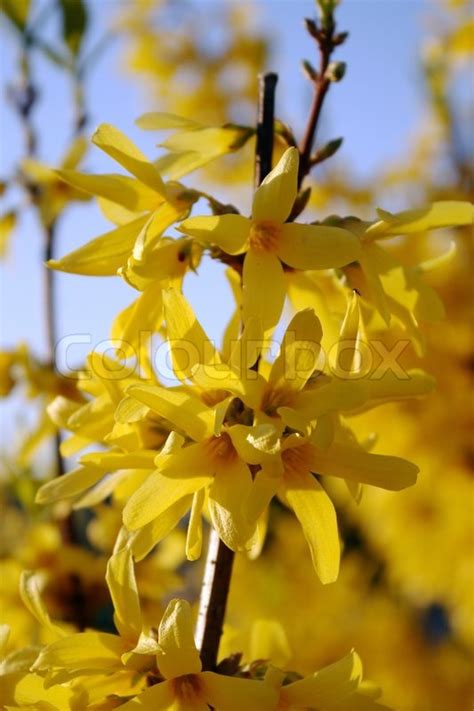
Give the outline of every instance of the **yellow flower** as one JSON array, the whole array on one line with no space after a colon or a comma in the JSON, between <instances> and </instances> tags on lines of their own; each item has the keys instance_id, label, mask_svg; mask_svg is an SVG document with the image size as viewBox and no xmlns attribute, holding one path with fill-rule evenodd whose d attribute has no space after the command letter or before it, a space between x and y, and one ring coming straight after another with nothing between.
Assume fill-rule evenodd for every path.
<instances>
[{"instance_id":1,"label":"yellow flower","mask_svg":"<svg viewBox=\"0 0 474 711\"><path fill-rule=\"evenodd\" d=\"M56 170L32 158L25 158L21 164L21 168L28 181L31 181L35 191L35 200L39 207L41 219L45 226L50 226L70 201L86 201L91 198L81 190L64 182L58 175ZM72 143L60 165L60 170L70 171L75 169L82 160L87 149L87 140L83 137L78 137Z\"/></svg>"},{"instance_id":2,"label":"yellow flower","mask_svg":"<svg viewBox=\"0 0 474 711\"><path fill-rule=\"evenodd\" d=\"M244 323L254 317L260 318L265 331L274 327L279 320L285 297L284 265L296 269L326 269L340 267L359 258L360 250L358 239L345 228L309 225L287 222L297 194L297 179L299 155L295 148L290 147L254 194L251 219L233 214L189 218L181 224L180 229L206 245L215 245L228 255L245 255L243 266L243 295L242 312Z\"/></svg>"},{"instance_id":3,"label":"yellow flower","mask_svg":"<svg viewBox=\"0 0 474 711\"><path fill-rule=\"evenodd\" d=\"M24 572L21 583L23 599L32 613L41 623L57 632L57 639L42 649L31 669L37 673L47 674L50 685L62 683L83 675L106 675L114 672L127 671L131 678L135 674L146 674L148 670L155 668L154 657L158 648L151 629L145 627L143 623L131 554L127 548L122 548L114 553L108 564L106 578L114 608L114 621L119 635L89 630L69 635L52 623L41 601L34 576Z\"/></svg>"},{"instance_id":4,"label":"yellow flower","mask_svg":"<svg viewBox=\"0 0 474 711\"><path fill-rule=\"evenodd\" d=\"M192 513L188 534L188 554L193 559L199 555L202 536L200 528L201 513L207 495L207 505L212 522L223 541L233 550L245 549L254 532L255 523L248 522L245 508L252 486L251 472L245 458L238 455L236 440L242 437L240 426L223 426L216 429L216 408L204 405L200 397L177 388L164 389L156 386L139 385L128 388L127 394L167 420L181 432L185 432L192 442L184 447L184 438L175 434L154 461L157 468L131 497L124 509L124 525L132 531L142 528L154 520L159 520L168 511L170 516L181 518L192 505Z\"/></svg>"},{"instance_id":5,"label":"yellow flower","mask_svg":"<svg viewBox=\"0 0 474 711\"><path fill-rule=\"evenodd\" d=\"M98 276L115 275L120 268L126 267L128 258L132 255L139 261L148 249L152 248L166 228L185 216L196 198L195 194L176 183L164 183L158 170L128 138L112 125L102 124L96 131L92 139L95 144L131 173L133 177L117 174L94 175L84 174L71 170L57 170L57 176L78 190L97 196L105 216L117 225L114 229L100 236L61 259L48 262L50 268L71 273Z\"/></svg>"},{"instance_id":6,"label":"yellow flower","mask_svg":"<svg viewBox=\"0 0 474 711\"><path fill-rule=\"evenodd\" d=\"M417 234L440 228L473 224L474 209L471 203L459 201L441 201L424 208L393 214L379 210L380 219L373 223L365 223L352 218L335 221L360 236L361 253L356 264L345 266L344 271L351 287L356 288L362 297L370 301L388 326L392 315L403 324L406 331L411 335L419 355L423 355L423 343L418 332L419 321L436 321L444 318L444 307L436 292L423 281L424 265L410 267L404 265L377 244L378 240L390 238L397 235L408 235Z\"/></svg>"},{"instance_id":7,"label":"yellow flower","mask_svg":"<svg viewBox=\"0 0 474 711\"><path fill-rule=\"evenodd\" d=\"M276 711L296 711L300 709L311 709L316 708L321 711L391 711L388 707L377 702L376 699L380 694L377 688L362 682L362 664L358 655L353 650L349 655L329 666L322 669L310 676L280 686L280 696ZM284 680L284 673L271 669L267 673L266 681L276 686Z\"/></svg>"},{"instance_id":8,"label":"yellow flower","mask_svg":"<svg viewBox=\"0 0 474 711\"><path fill-rule=\"evenodd\" d=\"M123 711L131 711L136 708L145 711L166 711L172 708L184 711L204 711L210 706L219 711L272 711L276 708L277 693L270 685L260 681L221 675L210 671L201 671L201 663L198 651L195 647L190 605L185 600L174 599L170 602L161 621L158 633L158 641L159 649L156 656L157 666L164 680L141 693L122 707Z\"/></svg>"},{"instance_id":9,"label":"yellow flower","mask_svg":"<svg viewBox=\"0 0 474 711\"><path fill-rule=\"evenodd\" d=\"M150 112L141 116L136 122L139 127L146 130L161 130L176 129L175 133L159 145L169 152L156 161L157 168L170 179L175 180L194 171L219 157L236 151L243 147L250 137L254 135L256 129L230 124L219 127L207 126L193 120L172 114L157 112Z\"/></svg>"}]
</instances>

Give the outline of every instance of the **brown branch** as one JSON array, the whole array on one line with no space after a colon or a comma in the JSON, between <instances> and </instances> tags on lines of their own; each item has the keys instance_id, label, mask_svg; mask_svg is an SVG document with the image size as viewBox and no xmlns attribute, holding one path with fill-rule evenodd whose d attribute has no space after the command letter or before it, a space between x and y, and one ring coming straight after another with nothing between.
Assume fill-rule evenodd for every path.
<instances>
[{"instance_id":1,"label":"brown branch","mask_svg":"<svg viewBox=\"0 0 474 711\"><path fill-rule=\"evenodd\" d=\"M216 668L233 567L234 553L220 539L215 529L211 528L204 574L201 590L196 635L196 643L199 650L204 671ZM259 94L257 136L255 163L255 180L257 188L271 170L273 149L275 88L278 78L276 74L269 73L259 76Z\"/></svg>"},{"instance_id":2,"label":"brown branch","mask_svg":"<svg viewBox=\"0 0 474 711\"><path fill-rule=\"evenodd\" d=\"M278 76L274 73L267 73L259 75L259 89L256 150L255 159L255 187L258 187L272 168L272 160L274 136L274 119L275 93Z\"/></svg>"},{"instance_id":3,"label":"brown branch","mask_svg":"<svg viewBox=\"0 0 474 711\"><path fill-rule=\"evenodd\" d=\"M196 631L196 643L200 651L201 659L204 670L214 670L217 664L218 651L222 632L233 566L234 554L220 539L215 529L211 527L205 570L201 590L199 610Z\"/></svg>"},{"instance_id":4,"label":"brown branch","mask_svg":"<svg viewBox=\"0 0 474 711\"><path fill-rule=\"evenodd\" d=\"M300 158L298 178L298 189L300 188L304 179L310 171L313 163L311 154L315 140L323 105L330 86L336 78L329 73L331 56L338 45L344 43L348 33L335 34L336 28L335 21L331 17L331 22L323 29L318 29L316 23L310 20L306 21L307 29L317 43L319 50L319 68L317 72L313 70L311 80L314 87L314 93L305 132L299 147Z\"/></svg>"}]
</instances>

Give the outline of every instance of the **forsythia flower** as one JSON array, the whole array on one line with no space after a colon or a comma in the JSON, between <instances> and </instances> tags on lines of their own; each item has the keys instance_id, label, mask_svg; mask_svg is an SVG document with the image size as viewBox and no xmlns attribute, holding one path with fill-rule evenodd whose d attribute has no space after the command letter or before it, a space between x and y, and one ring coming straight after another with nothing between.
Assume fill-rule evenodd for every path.
<instances>
[{"instance_id":1,"label":"forsythia flower","mask_svg":"<svg viewBox=\"0 0 474 711\"><path fill-rule=\"evenodd\" d=\"M355 235L345 229L337 227L308 225L286 222L292 210L297 194L297 182L299 155L295 148L289 148L276 166L257 189L253 201L251 218L233 214L190 218L181 223L180 230L207 245L215 245L228 255L245 255L243 263L243 291L242 316L245 324L252 317L260 318L265 331L274 327L280 318L285 298L284 266L297 269L327 269L343 266L358 259L360 252L359 242Z\"/></svg>"},{"instance_id":2,"label":"forsythia flower","mask_svg":"<svg viewBox=\"0 0 474 711\"><path fill-rule=\"evenodd\" d=\"M201 662L194 641L190 606L186 601L177 599L170 602L160 624L158 632L158 651L156 657L157 666L164 680L148 689L122 707L126 711L141 709L145 711L164 711L173 708L189 711L204 711L210 706L220 711L239 711L244 708L250 711L272 711L276 708L277 694L270 684L257 680L238 678L201 670Z\"/></svg>"},{"instance_id":3,"label":"forsythia flower","mask_svg":"<svg viewBox=\"0 0 474 711\"><path fill-rule=\"evenodd\" d=\"M118 226L59 260L52 260L47 264L50 268L77 274L100 276L115 275L121 267L126 267L128 258L132 255L139 260L146 250L152 248L163 232L178 219L183 218L196 198L195 194L176 183L164 183L158 170L128 138L113 126L104 123L96 131L92 139L95 144L131 173L133 177L116 174L96 175L83 174L72 170L56 170L60 178L79 190L97 196L105 215Z\"/></svg>"}]
</instances>

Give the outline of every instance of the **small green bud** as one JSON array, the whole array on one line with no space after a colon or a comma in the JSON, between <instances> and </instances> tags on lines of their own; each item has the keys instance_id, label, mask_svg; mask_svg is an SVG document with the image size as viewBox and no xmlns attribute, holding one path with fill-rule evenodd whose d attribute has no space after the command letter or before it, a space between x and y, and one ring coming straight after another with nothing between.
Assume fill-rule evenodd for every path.
<instances>
[{"instance_id":1,"label":"small green bud","mask_svg":"<svg viewBox=\"0 0 474 711\"><path fill-rule=\"evenodd\" d=\"M339 61L335 61L330 63L325 73L325 78L332 82L336 82L341 81L345 74L347 66L345 62Z\"/></svg>"},{"instance_id":2,"label":"small green bud","mask_svg":"<svg viewBox=\"0 0 474 711\"><path fill-rule=\"evenodd\" d=\"M310 81L315 82L318 80L318 72L308 60L303 60L302 63L302 67L303 71L306 76Z\"/></svg>"}]
</instances>

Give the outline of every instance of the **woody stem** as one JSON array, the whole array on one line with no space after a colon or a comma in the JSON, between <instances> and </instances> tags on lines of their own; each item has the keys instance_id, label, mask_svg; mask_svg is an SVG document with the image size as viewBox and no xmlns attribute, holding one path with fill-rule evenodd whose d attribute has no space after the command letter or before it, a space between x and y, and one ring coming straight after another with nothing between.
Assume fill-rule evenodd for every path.
<instances>
[{"instance_id":1,"label":"woody stem","mask_svg":"<svg viewBox=\"0 0 474 711\"><path fill-rule=\"evenodd\" d=\"M215 529L211 528L204 574L201 590L196 635L196 643L200 651L203 670L214 670L217 664L219 648L233 568L234 554L220 539ZM278 78L276 74L268 73L259 76L259 91L257 137L255 164L255 178L256 188L260 184L272 168L272 161L274 130L274 113L275 89Z\"/></svg>"}]
</instances>

